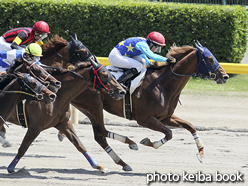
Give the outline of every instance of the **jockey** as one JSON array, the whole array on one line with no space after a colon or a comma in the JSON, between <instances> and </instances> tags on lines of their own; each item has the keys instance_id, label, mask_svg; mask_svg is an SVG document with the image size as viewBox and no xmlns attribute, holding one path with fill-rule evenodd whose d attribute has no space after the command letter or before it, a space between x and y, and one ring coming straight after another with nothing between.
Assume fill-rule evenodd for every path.
<instances>
[{"instance_id":1,"label":"jockey","mask_svg":"<svg viewBox=\"0 0 248 186\"><path fill-rule=\"evenodd\" d=\"M18 49L20 50L26 46L22 47L21 46L21 45L25 45L35 42L41 46L43 45L43 44L42 40L46 38L48 33L50 33L49 29L49 25L46 22L42 21L37 21L33 26L33 28L25 27L15 28L10 30L3 34L0 38L0 50L4 50L9 51L13 49Z\"/></svg>"},{"instance_id":2,"label":"jockey","mask_svg":"<svg viewBox=\"0 0 248 186\"><path fill-rule=\"evenodd\" d=\"M109 55L109 61L111 65L117 67L122 68L126 68L130 69L126 71L118 80L119 83L122 83L126 81L139 73L145 65L148 66L152 64L148 58L160 62L167 62L165 61L171 62L175 60L174 58L167 58L160 55L153 53L155 52L159 53L161 52L161 48L166 45L164 36L161 33L154 31L147 36L147 38L137 37L132 37L118 43L112 50Z\"/></svg>"},{"instance_id":3,"label":"jockey","mask_svg":"<svg viewBox=\"0 0 248 186\"><path fill-rule=\"evenodd\" d=\"M0 50L0 76L2 73L6 73L6 70L14 63L16 58L22 58L28 61L31 61L36 62L39 64L40 57L42 57L42 50L40 46L36 43L31 43L24 49L20 50L14 49L10 51ZM8 55L8 59L13 59L11 60L5 61L3 60L7 58Z\"/></svg>"}]
</instances>

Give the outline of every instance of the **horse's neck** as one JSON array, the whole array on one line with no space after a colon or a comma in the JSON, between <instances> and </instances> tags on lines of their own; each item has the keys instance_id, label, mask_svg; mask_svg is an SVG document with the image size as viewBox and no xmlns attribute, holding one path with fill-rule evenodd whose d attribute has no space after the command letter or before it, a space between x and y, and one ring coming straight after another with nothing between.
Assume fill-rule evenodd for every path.
<instances>
[{"instance_id":1,"label":"horse's neck","mask_svg":"<svg viewBox=\"0 0 248 186\"><path fill-rule=\"evenodd\" d=\"M6 120L10 115L14 109L17 103L21 101L22 100L22 96L18 93L0 93L0 105L3 105L0 108L0 115ZM5 87L4 91L15 91L20 90L20 87L17 81L15 80L10 83L10 84Z\"/></svg>"},{"instance_id":2,"label":"horse's neck","mask_svg":"<svg viewBox=\"0 0 248 186\"><path fill-rule=\"evenodd\" d=\"M177 73L178 74L185 75L192 74L196 73L197 67L198 65L196 53L197 52L193 51L187 55L175 64L173 68L173 72Z\"/></svg>"},{"instance_id":3,"label":"horse's neck","mask_svg":"<svg viewBox=\"0 0 248 186\"><path fill-rule=\"evenodd\" d=\"M87 88L92 85L88 82L91 81L90 78L89 68L85 68L81 70L77 73L83 77L80 77L71 72L66 72L60 75L54 75L55 78L61 81L62 85L61 89L57 92L57 97L55 103L59 98L63 98L59 101L64 100L64 103L62 104L66 104L68 103L80 94Z\"/></svg>"}]
</instances>

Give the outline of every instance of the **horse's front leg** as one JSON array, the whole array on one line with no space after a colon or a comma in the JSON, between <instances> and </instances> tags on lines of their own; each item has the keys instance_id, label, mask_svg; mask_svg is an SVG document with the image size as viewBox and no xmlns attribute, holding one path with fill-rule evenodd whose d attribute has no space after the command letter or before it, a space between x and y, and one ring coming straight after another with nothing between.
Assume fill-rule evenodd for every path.
<instances>
[{"instance_id":1,"label":"horse's front leg","mask_svg":"<svg viewBox=\"0 0 248 186\"><path fill-rule=\"evenodd\" d=\"M69 120L66 122L62 122L55 126L61 133L66 135L66 136L77 149L78 151L82 153L94 169L96 169L100 170L100 172L104 174L104 173L108 173L109 171L108 169L104 167L99 164L91 157L82 143L76 134L75 130L74 129L71 121Z\"/></svg>"},{"instance_id":2,"label":"horse's front leg","mask_svg":"<svg viewBox=\"0 0 248 186\"><path fill-rule=\"evenodd\" d=\"M174 115L173 116L172 114L171 119L168 123L168 121L162 121L164 124L168 126L179 127L185 128L186 130L190 131L194 139L198 149L198 152L197 157L201 163L202 163L204 155L204 146L196 130L196 129L191 123L181 119Z\"/></svg>"},{"instance_id":3,"label":"horse's front leg","mask_svg":"<svg viewBox=\"0 0 248 186\"><path fill-rule=\"evenodd\" d=\"M25 136L23 140L16 156L10 164L7 169L8 172L10 173L14 172L15 167L19 161L24 155L31 144L40 133L41 131L42 130L37 127L39 126L37 126L34 128L29 127Z\"/></svg>"},{"instance_id":4,"label":"horse's front leg","mask_svg":"<svg viewBox=\"0 0 248 186\"><path fill-rule=\"evenodd\" d=\"M147 128L152 129L152 130L161 132L165 134L165 137L159 141L151 142L149 138L144 138L140 143L146 146L148 146L152 147L156 149L163 145L168 141L172 139L172 131L168 128L164 126L164 124L155 117L154 116L150 116L145 120L141 121L137 121L139 125L141 125Z\"/></svg>"}]
</instances>

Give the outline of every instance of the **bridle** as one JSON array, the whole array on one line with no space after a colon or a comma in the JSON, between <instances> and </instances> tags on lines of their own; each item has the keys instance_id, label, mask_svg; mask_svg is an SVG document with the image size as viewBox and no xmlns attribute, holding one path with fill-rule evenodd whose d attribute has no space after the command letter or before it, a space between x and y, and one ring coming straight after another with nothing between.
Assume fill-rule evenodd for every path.
<instances>
[{"instance_id":1,"label":"bridle","mask_svg":"<svg viewBox=\"0 0 248 186\"><path fill-rule=\"evenodd\" d=\"M59 53L55 51L56 52L54 53L67 62L71 64L75 64L80 61L83 62L90 61L92 65L90 69L88 69L93 71L94 72L89 74L93 75L92 81L87 80L86 78L79 74L73 71L70 71L73 73L79 77L80 77L93 85L93 89L102 90L104 90L110 93L111 96L113 92L112 90L111 90L106 86L113 78L112 74L108 72L108 71L98 60L95 55L91 55L93 54L88 50L88 48L83 45L77 38L76 33L75 36L75 40L72 36L72 41L68 43L68 48L70 56L70 61L69 61L60 54ZM102 71L107 71L108 75L108 77L107 81L102 81L99 75ZM85 57L82 56L79 51L81 49L85 49L88 51L88 55Z\"/></svg>"},{"instance_id":2,"label":"bridle","mask_svg":"<svg viewBox=\"0 0 248 186\"><path fill-rule=\"evenodd\" d=\"M23 78L19 78L15 73L14 75L17 80L17 81L20 86L20 91L8 91L0 90L0 93L18 93L35 98L38 100L43 100L43 96L44 95L40 94L43 89L45 86L37 80L33 78L29 74L23 73L21 74L25 77ZM28 84L31 80L29 79L35 80L38 85L37 88L34 89L29 86Z\"/></svg>"},{"instance_id":3,"label":"bridle","mask_svg":"<svg viewBox=\"0 0 248 186\"><path fill-rule=\"evenodd\" d=\"M199 40L198 42L197 40L195 44L197 48L194 50L196 51L198 64L196 72L192 74L179 74L173 71L172 66L173 68L173 64L170 65L170 69L173 74L179 76L183 77L188 76L194 76L204 78L215 79L216 77L216 73L215 73L220 66L220 65L218 62L215 68L211 68L209 64L207 63L204 55L205 53L204 49L200 43L199 44ZM202 69L203 67L206 72L207 70L207 73L202 73Z\"/></svg>"},{"instance_id":4,"label":"bridle","mask_svg":"<svg viewBox=\"0 0 248 186\"><path fill-rule=\"evenodd\" d=\"M46 80L52 75L48 73L47 72L47 76L43 79L35 75L35 73L33 72L31 67L36 64L37 64L37 66L39 65L35 62L34 62L30 65L27 64L27 62L23 62L24 66L25 66L29 73L30 74L35 78L41 82L41 83L45 84L48 82ZM45 69L44 72L46 72ZM38 68L40 68L39 66ZM48 85L49 87L49 84Z\"/></svg>"}]
</instances>

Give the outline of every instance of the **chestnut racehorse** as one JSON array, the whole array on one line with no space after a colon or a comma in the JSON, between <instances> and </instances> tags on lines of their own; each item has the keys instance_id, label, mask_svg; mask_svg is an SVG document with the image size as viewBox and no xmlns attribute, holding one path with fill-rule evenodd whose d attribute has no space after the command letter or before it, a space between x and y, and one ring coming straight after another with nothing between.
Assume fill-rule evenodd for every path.
<instances>
[{"instance_id":1,"label":"chestnut racehorse","mask_svg":"<svg viewBox=\"0 0 248 186\"><path fill-rule=\"evenodd\" d=\"M88 87L93 87L101 90L103 89L116 99L121 99L125 96L125 91L112 76L105 67L100 64L94 56L87 58L89 52L81 46L83 45L78 46L77 43L71 43L72 51L72 56L76 55L73 60L76 62L86 61L87 62L80 63L75 67L74 71L70 71L56 68L52 69L52 74L54 77L62 82L62 87L57 93L57 97L54 103L50 104L47 104L43 102L33 101L26 101L25 110L27 118L28 129L16 156L7 168L8 172L14 172L15 167L18 162L24 155L28 148L41 131L52 127L56 128L67 136L67 137L72 143L87 159L93 168L98 169L103 173L107 170L102 166L96 163L89 155L87 151L77 136L70 120L69 119L70 115L69 102L83 92ZM70 60L69 50L63 50L66 55L61 53L55 54L66 60ZM19 124L19 123L16 117L16 111L14 111L9 120L11 123ZM91 76L93 77L93 81L91 81Z\"/></svg>"},{"instance_id":2,"label":"chestnut racehorse","mask_svg":"<svg viewBox=\"0 0 248 186\"><path fill-rule=\"evenodd\" d=\"M138 124L148 128L165 134L164 138L154 142L152 142L147 138L141 140L141 144L155 148L158 148L167 142L172 139L172 131L166 126L185 128L191 133L196 143L198 151L197 156L200 162L202 162L204 154L204 146L194 126L189 122L181 119L173 114L178 102L181 92L187 83L191 76L196 75L203 77L210 77L219 84L225 83L229 77L211 52L206 48L201 46L199 42L196 42L196 48L189 46L184 46L182 47L172 46L166 57L175 57L177 62L175 64L159 63L148 68L142 83L132 94L132 119L137 121ZM106 137L119 140L120 141L129 144L130 149L138 149L137 144L127 137L109 131L104 127L103 109L112 114L122 117L124 117L123 110L123 100L114 100L107 94L103 92L99 94L90 89L86 89L82 94L72 100L72 104L90 119L93 127L95 139L107 153L108 153L115 163L121 165L124 171L130 171L133 169L121 159L108 144L106 140ZM50 59L53 57L54 60L46 61L47 65L58 66L65 68L69 65L68 61L53 55ZM53 47L58 49L59 43L63 43L58 37L54 37L50 42L56 43L58 47Z\"/></svg>"}]
</instances>

